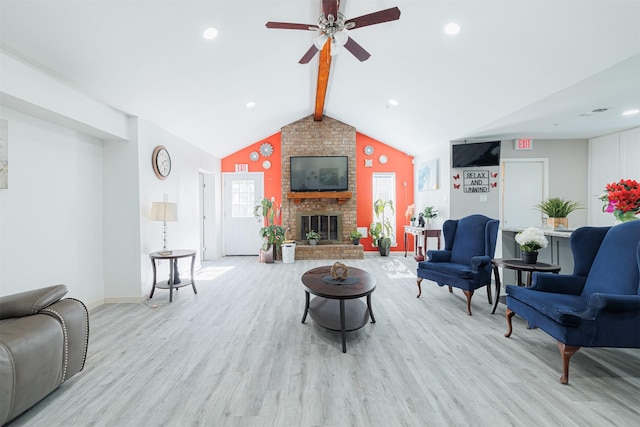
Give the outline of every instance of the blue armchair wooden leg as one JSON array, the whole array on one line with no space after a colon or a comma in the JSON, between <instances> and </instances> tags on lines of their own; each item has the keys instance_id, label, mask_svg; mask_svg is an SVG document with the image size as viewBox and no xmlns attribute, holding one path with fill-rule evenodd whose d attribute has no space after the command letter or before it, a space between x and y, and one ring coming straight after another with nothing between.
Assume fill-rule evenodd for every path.
<instances>
[{"instance_id":1,"label":"blue armchair wooden leg","mask_svg":"<svg viewBox=\"0 0 640 427\"><path fill-rule=\"evenodd\" d=\"M474 291L463 290L463 292L465 295L467 299L467 309L468 315L472 316L471 309L471 299L474 292Z\"/></svg>"},{"instance_id":2,"label":"blue armchair wooden leg","mask_svg":"<svg viewBox=\"0 0 640 427\"><path fill-rule=\"evenodd\" d=\"M565 385L568 384L569 378L569 366L570 358L582 347L576 346L570 346L558 341L558 347L560 351L562 357L563 373L560 379L560 382Z\"/></svg>"},{"instance_id":3,"label":"blue armchair wooden leg","mask_svg":"<svg viewBox=\"0 0 640 427\"><path fill-rule=\"evenodd\" d=\"M421 281L424 279L420 278L417 278L417 284L419 292L417 296L417 298L420 298L421 294Z\"/></svg>"},{"instance_id":4,"label":"blue armchair wooden leg","mask_svg":"<svg viewBox=\"0 0 640 427\"><path fill-rule=\"evenodd\" d=\"M511 310L512 309L507 308L506 311L506 318L508 327L508 331L503 335L506 337L510 337L512 333L512 319L513 317L516 313Z\"/></svg>"}]
</instances>

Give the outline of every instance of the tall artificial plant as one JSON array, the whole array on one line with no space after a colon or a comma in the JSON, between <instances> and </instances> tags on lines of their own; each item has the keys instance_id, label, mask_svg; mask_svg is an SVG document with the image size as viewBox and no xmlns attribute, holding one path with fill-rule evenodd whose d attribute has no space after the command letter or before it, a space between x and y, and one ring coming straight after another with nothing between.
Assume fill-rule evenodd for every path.
<instances>
[{"instance_id":1,"label":"tall artificial plant","mask_svg":"<svg viewBox=\"0 0 640 427\"><path fill-rule=\"evenodd\" d=\"M393 212L395 213L393 202L390 200L377 199L374 203L374 212L376 219L370 226L370 232L375 244L382 239L387 239L390 243L390 238L393 232L393 228L388 218L386 218L385 213L387 207Z\"/></svg>"},{"instance_id":2,"label":"tall artificial plant","mask_svg":"<svg viewBox=\"0 0 640 427\"><path fill-rule=\"evenodd\" d=\"M276 250L279 249L285 237L285 228L281 225L277 224L280 214L280 208L277 208L271 200L267 198L263 198L254 208L254 215L258 220L262 219L263 223L263 227L259 231L259 235L263 240L262 249L266 251L272 244Z\"/></svg>"}]
</instances>

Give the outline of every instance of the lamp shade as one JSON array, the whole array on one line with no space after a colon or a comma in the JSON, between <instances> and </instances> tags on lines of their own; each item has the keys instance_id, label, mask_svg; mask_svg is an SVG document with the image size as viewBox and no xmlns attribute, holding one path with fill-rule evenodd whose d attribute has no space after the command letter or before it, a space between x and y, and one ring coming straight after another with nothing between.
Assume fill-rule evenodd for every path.
<instances>
[{"instance_id":1,"label":"lamp shade","mask_svg":"<svg viewBox=\"0 0 640 427\"><path fill-rule=\"evenodd\" d=\"M156 221L172 222L177 221L177 203L159 202L152 202L150 217L151 220Z\"/></svg>"}]
</instances>

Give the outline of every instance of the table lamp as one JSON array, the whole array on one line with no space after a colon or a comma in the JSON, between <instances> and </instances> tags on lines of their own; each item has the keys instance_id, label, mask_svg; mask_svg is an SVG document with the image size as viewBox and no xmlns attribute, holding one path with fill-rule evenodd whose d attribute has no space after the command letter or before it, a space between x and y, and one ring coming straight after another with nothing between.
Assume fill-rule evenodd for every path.
<instances>
[{"instance_id":1,"label":"table lamp","mask_svg":"<svg viewBox=\"0 0 640 427\"><path fill-rule=\"evenodd\" d=\"M162 221L162 237L163 251L167 252L167 222L173 222L177 221L177 203L159 202L152 202L150 217L151 220L156 221Z\"/></svg>"}]
</instances>

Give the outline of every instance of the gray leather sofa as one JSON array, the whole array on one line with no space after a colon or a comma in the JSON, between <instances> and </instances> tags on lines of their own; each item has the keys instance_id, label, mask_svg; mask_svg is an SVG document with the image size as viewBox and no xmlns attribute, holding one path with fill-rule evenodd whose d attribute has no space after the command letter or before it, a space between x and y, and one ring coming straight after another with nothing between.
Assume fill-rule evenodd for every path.
<instances>
[{"instance_id":1,"label":"gray leather sofa","mask_svg":"<svg viewBox=\"0 0 640 427\"><path fill-rule=\"evenodd\" d=\"M70 298L61 299L68 293L65 285L58 285L12 295L0 297L0 424L4 424L21 414L45 397L72 376L83 369L86 358L89 332L88 311L81 301Z\"/></svg>"}]
</instances>

